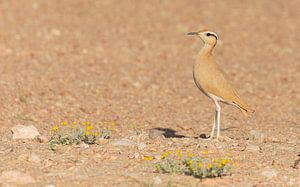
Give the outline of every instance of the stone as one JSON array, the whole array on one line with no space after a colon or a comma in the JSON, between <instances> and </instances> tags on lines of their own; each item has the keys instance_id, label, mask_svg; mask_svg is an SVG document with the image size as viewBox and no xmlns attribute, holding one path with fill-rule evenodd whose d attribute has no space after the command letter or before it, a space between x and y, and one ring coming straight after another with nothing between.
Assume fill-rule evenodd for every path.
<instances>
[{"instance_id":1,"label":"stone","mask_svg":"<svg viewBox=\"0 0 300 187\"><path fill-rule=\"evenodd\" d=\"M43 187L55 187L55 185L53 184L47 184L47 185Z\"/></svg>"},{"instance_id":2,"label":"stone","mask_svg":"<svg viewBox=\"0 0 300 187\"><path fill-rule=\"evenodd\" d=\"M41 159L40 156L33 152L29 155L28 161L30 162L37 163L41 163Z\"/></svg>"},{"instance_id":3,"label":"stone","mask_svg":"<svg viewBox=\"0 0 300 187\"><path fill-rule=\"evenodd\" d=\"M139 143L138 146L138 150L142 150L146 148L146 144L142 142L143 143Z\"/></svg>"},{"instance_id":4,"label":"stone","mask_svg":"<svg viewBox=\"0 0 300 187\"><path fill-rule=\"evenodd\" d=\"M60 36L61 35L61 31L58 29L55 28L51 29L51 34L55 36Z\"/></svg>"},{"instance_id":5,"label":"stone","mask_svg":"<svg viewBox=\"0 0 300 187\"><path fill-rule=\"evenodd\" d=\"M251 144L246 147L246 151L255 152L257 152L261 150L261 148L260 147L256 145Z\"/></svg>"},{"instance_id":6,"label":"stone","mask_svg":"<svg viewBox=\"0 0 300 187\"><path fill-rule=\"evenodd\" d=\"M27 174L19 171L5 171L1 174L0 179L0 183L12 183L18 185L24 185L31 184L36 182L34 178Z\"/></svg>"},{"instance_id":7,"label":"stone","mask_svg":"<svg viewBox=\"0 0 300 187\"><path fill-rule=\"evenodd\" d=\"M149 132L149 138L152 139L161 139L165 138L164 133L165 132L157 129L150 129Z\"/></svg>"},{"instance_id":8,"label":"stone","mask_svg":"<svg viewBox=\"0 0 300 187\"><path fill-rule=\"evenodd\" d=\"M153 184L156 185L160 185L162 183L162 179L158 176L156 176L155 178L154 176L154 180Z\"/></svg>"},{"instance_id":9,"label":"stone","mask_svg":"<svg viewBox=\"0 0 300 187\"><path fill-rule=\"evenodd\" d=\"M255 130L251 130L249 134L250 134L250 139L259 143L263 143L265 140L265 134L263 132Z\"/></svg>"},{"instance_id":10,"label":"stone","mask_svg":"<svg viewBox=\"0 0 300 187\"><path fill-rule=\"evenodd\" d=\"M130 140L126 139L116 139L118 140L114 140L110 142L111 145L116 146L135 146L136 144L136 143Z\"/></svg>"},{"instance_id":11,"label":"stone","mask_svg":"<svg viewBox=\"0 0 300 187\"><path fill-rule=\"evenodd\" d=\"M264 170L261 172L261 176L262 175L266 177L269 178L269 179L277 176L278 172L277 170L270 168L268 168Z\"/></svg>"},{"instance_id":12,"label":"stone","mask_svg":"<svg viewBox=\"0 0 300 187\"><path fill-rule=\"evenodd\" d=\"M40 135L38 136L35 137L35 138L37 142L41 143L45 143L49 142L49 139L47 137Z\"/></svg>"},{"instance_id":13,"label":"stone","mask_svg":"<svg viewBox=\"0 0 300 187\"><path fill-rule=\"evenodd\" d=\"M13 135L13 139L33 139L37 137L38 136L40 136L40 134L35 126L31 125L29 126L21 125L17 125L11 128L11 130Z\"/></svg>"}]
</instances>

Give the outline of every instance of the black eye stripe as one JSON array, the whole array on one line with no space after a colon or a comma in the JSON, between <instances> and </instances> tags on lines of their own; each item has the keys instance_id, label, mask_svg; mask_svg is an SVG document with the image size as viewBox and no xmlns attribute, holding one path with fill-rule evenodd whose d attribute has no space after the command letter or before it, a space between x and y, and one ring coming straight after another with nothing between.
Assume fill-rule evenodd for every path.
<instances>
[{"instance_id":1,"label":"black eye stripe","mask_svg":"<svg viewBox=\"0 0 300 187\"><path fill-rule=\"evenodd\" d=\"M211 33L207 33L206 36L213 36L217 39L218 39L216 35Z\"/></svg>"}]
</instances>

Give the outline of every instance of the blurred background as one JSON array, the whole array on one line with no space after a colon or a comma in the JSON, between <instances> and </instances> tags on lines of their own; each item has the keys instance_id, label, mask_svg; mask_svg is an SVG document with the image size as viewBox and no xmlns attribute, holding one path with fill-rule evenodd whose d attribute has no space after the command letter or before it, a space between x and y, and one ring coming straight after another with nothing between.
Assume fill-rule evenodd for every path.
<instances>
[{"instance_id":1,"label":"blurred background","mask_svg":"<svg viewBox=\"0 0 300 187\"><path fill-rule=\"evenodd\" d=\"M108 186L152 186L156 183L162 186L197 186L201 183L213 186L224 186L232 184L239 186L280 186L300 184L299 173L296 169L299 162L300 138L300 93L300 36L300 0L163 0L63 0L0 0L0 166L0 183L10 180L25 181L24 177L20 177L5 171L16 170L34 177L37 186L92 186L96 184ZM202 141L194 137L211 132L215 107L212 101L202 94L195 85L192 76L192 68L196 55L203 45L199 38L187 36L188 32L207 29L217 32L220 38L214 52L216 60L228 75L242 97L254 107L257 112L249 119L244 118L241 112L232 106L222 105L221 135L231 141ZM155 164L164 152L177 149L201 154L205 150L211 159L230 153L235 164L234 175L218 179L199 180L190 176L161 174L154 172ZM94 124L105 121L117 122L109 140L102 140L96 145L78 145L62 146L55 152L49 149L48 141L51 136L53 126L64 122L79 122L88 121ZM35 126L44 137L44 144L34 141L12 140L10 128L18 124ZM123 143L124 139L135 146L115 146L110 143L115 141ZM158 129L170 133L169 138L159 132L153 130ZM145 161L145 155L154 161Z\"/></svg>"},{"instance_id":2,"label":"blurred background","mask_svg":"<svg viewBox=\"0 0 300 187\"><path fill-rule=\"evenodd\" d=\"M194 85L192 77L192 67L197 53L203 45L198 38L186 36L186 32L208 29L217 32L220 37L215 53L218 62L228 74L243 97L256 108L256 114L248 122L252 128L266 129L278 128L279 135L283 133L281 128L299 128L296 124L299 119L299 41L299 1L264 0L244 1L233 0L221 1L186 1L182 0L168 1L163 0L145 1L123 0L81 1L77 0L67 1L54 0L50 1L20 0L22 1L0 1L0 77L1 105L0 122L2 126L29 121L35 123L46 131L48 124L67 119L81 119L88 118L92 120L104 119L115 120L125 128L132 123L146 124L144 128L167 127L179 130L178 126L196 129L196 133L209 131L213 120L214 105ZM246 131L250 126L240 124L243 119L237 109L225 106L223 112L223 128L239 127ZM235 129L237 138L244 135L239 129ZM229 136L232 132L228 131L224 134Z\"/></svg>"}]
</instances>

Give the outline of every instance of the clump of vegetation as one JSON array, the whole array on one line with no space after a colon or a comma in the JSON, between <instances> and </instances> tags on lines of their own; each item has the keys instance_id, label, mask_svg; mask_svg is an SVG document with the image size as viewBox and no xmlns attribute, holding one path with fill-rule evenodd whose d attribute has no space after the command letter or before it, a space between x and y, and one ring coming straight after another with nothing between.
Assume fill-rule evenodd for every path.
<instances>
[{"instance_id":1,"label":"clump of vegetation","mask_svg":"<svg viewBox=\"0 0 300 187\"><path fill-rule=\"evenodd\" d=\"M96 126L89 122L88 121L80 123L75 121L70 123L66 121L65 121L60 124L61 125L56 125L52 126L52 136L50 142L49 140L49 145L50 149L54 151L58 145L64 145L79 144L83 142L87 144L94 144L100 139L106 139L110 138L111 134L111 131L106 128L100 128L99 125ZM114 129L115 124L114 120L112 123L111 121L111 125Z\"/></svg>"},{"instance_id":2,"label":"clump of vegetation","mask_svg":"<svg viewBox=\"0 0 300 187\"><path fill-rule=\"evenodd\" d=\"M161 157L161 161L156 164L156 171L163 173L176 173L180 174L189 175L199 178L215 177L219 177L229 175L231 175L231 173L233 166L232 160L228 158L221 158L209 159L203 156L202 157L191 153L183 154L181 150L176 150L175 152L171 151L165 152ZM205 156L205 151L204 154Z\"/></svg>"}]
</instances>

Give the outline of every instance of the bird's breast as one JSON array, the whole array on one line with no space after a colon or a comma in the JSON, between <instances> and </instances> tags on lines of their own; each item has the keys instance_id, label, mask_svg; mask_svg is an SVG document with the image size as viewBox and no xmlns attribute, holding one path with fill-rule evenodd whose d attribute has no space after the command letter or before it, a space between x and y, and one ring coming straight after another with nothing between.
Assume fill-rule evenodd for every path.
<instances>
[{"instance_id":1,"label":"bird's breast","mask_svg":"<svg viewBox=\"0 0 300 187\"><path fill-rule=\"evenodd\" d=\"M203 92L207 95L205 88L205 85L207 81L207 70L206 70L207 68L204 64L204 66L200 63L198 63L196 62L193 67L193 75L194 81L197 87Z\"/></svg>"}]
</instances>

